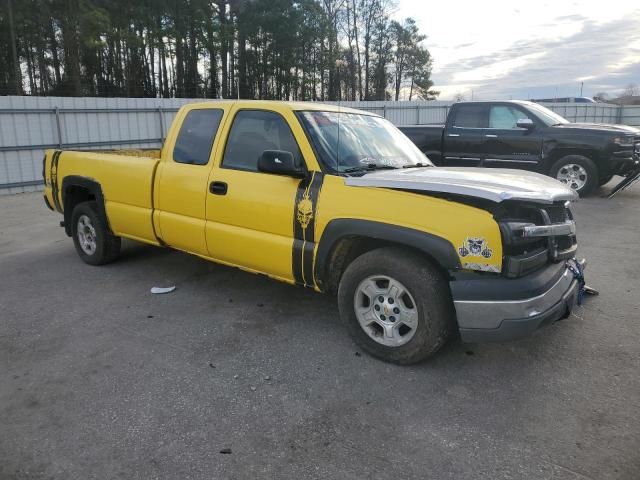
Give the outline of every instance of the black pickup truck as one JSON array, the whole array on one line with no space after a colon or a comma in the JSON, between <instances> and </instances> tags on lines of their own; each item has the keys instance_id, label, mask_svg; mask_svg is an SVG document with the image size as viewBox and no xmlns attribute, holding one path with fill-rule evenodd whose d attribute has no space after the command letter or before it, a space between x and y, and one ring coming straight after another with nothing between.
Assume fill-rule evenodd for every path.
<instances>
[{"instance_id":1,"label":"black pickup truck","mask_svg":"<svg viewBox=\"0 0 640 480\"><path fill-rule=\"evenodd\" d=\"M464 102L454 104L449 111L445 125L422 125L399 127L437 166L464 166L526 169L554 177L583 195L606 183L615 175L627 176L627 183L640 174L640 129L622 125L571 123L556 113L536 103L524 101L498 101L494 102Z\"/></svg>"}]
</instances>

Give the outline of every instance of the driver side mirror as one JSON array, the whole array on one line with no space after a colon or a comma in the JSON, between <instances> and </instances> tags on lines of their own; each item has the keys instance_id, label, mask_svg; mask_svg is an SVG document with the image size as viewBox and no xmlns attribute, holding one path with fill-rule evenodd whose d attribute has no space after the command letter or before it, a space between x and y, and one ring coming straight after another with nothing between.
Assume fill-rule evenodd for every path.
<instances>
[{"instance_id":1,"label":"driver side mirror","mask_svg":"<svg viewBox=\"0 0 640 480\"><path fill-rule=\"evenodd\" d=\"M526 118L522 119L518 119L516 125L519 128L523 128L529 130L533 129L535 126L533 120Z\"/></svg>"},{"instance_id":2,"label":"driver side mirror","mask_svg":"<svg viewBox=\"0 0 640 480\"><path fill-rule=\"evenodd\" d=\"M293 154L287 151L271 150L265 150L260 157L258 161L258 170L262 172L282 175L286 175L298 178L303 178L307 176L307 172L303 165L297 162Z\"/></svg>"}]
</instances>

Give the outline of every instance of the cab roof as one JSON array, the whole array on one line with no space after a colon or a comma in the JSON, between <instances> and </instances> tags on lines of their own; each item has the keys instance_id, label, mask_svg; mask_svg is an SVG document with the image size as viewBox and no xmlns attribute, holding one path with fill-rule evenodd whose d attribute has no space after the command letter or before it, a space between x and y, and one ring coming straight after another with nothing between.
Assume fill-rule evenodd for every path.
<instances>
[{"instance_id":1,"label":"cab roof","mask_svg":"<svg viewBox=\"0 0 640 480\"><path fill-rule=\"evenodd\" d=\"M327 104L315 102L276 101L276 100L219 100L214 99L204 102L196 102L187 104L184 106L199 108L215 106L217 104L222 104L229 105L238 104L244 107L255 108L259 109L264 108L273 108L274 110L283 109L288 109L292 111L320 111L337 112L361 114L366 115L379 116L371 112L351 108L333 104Z\"/></svg>"},{"instance_id":2,"label":"cab roof","mask_svg":"<svg viewBox=\"0 0 640 480\"><path fill-rule=\"evenodd\" d=\"M524 100L497 100L493 101L468 101L456 102L456 104L494 104L492 105L499 104L507 104L530 105L540 105L535 102Z\"/></svg>"}]
</instances>

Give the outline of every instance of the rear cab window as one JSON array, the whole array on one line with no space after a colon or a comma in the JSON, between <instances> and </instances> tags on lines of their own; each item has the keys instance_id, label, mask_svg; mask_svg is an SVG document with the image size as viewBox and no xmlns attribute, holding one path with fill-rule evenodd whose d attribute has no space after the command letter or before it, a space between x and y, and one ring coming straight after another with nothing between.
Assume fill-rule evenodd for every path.
<instances>
[{"instance_id":1,"label":"rear cab window","mask_svg":"<svg viewBox=\"0 0 640 480\"><path fill-rule=\"evenodd\" d=\"M490 107L489 120L489 128L496 129L516 129L518 120L529 119L534 120L531 115L528 115L523 111L516 107L504 105L495 105Z\"/></svg>"},{"instance_id":2,"label":"rear cab window","mask_svg":"<svg viewBox=\"0 0 640 480\"><path fill-rule=\"evenodd\" d=\"M471 104L467 105L461 104L456 107L454 113L451 126L461 128L487 128L487 110L484 104Z\"/></svg>"},{"instance_id":3,"label":"rear cab window","mask_svg":"<svg viewBox=\"0 0 640 480\"><path fill-rule=\"evenodd\" d=\"M222 109L196 109L188 112L184 119L177 137L173 153L173 160L178 163L198 165L206 165L209 161L214 140L224 113Z\"/></svg>"}]
</instances>

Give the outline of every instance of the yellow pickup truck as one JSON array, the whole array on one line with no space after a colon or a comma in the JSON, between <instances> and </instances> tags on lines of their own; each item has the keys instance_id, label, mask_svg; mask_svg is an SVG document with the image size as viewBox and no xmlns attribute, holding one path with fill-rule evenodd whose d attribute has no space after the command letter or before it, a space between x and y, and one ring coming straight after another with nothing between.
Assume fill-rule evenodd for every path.
<instances>
[{"instance_id":1,"label":"yellow pickup truck","mask_svg":"<svg viewBox=\"0 0 640 480\"><path fill-rule=\"evenodd\" d=\"M178 113L161 150L127 151L46 151L43 168L46 205L64 215L63 225L83 262L97 266L117 259L123 237L154 245L175 248L210 260L338 296L340 314L355 342L372 355L393 363L408 364L423 360L439 350L451 334L457 331L464 342L501 341L528 335L540 326L568 316L580 288L574 274L576 245L575 224L567 203L577 197L572 190L547 176L516 170L457 168L437 168L394 126L375 114L323 104L261 101L213 101L186 105Z\"/></svg>"}]
</instances>

